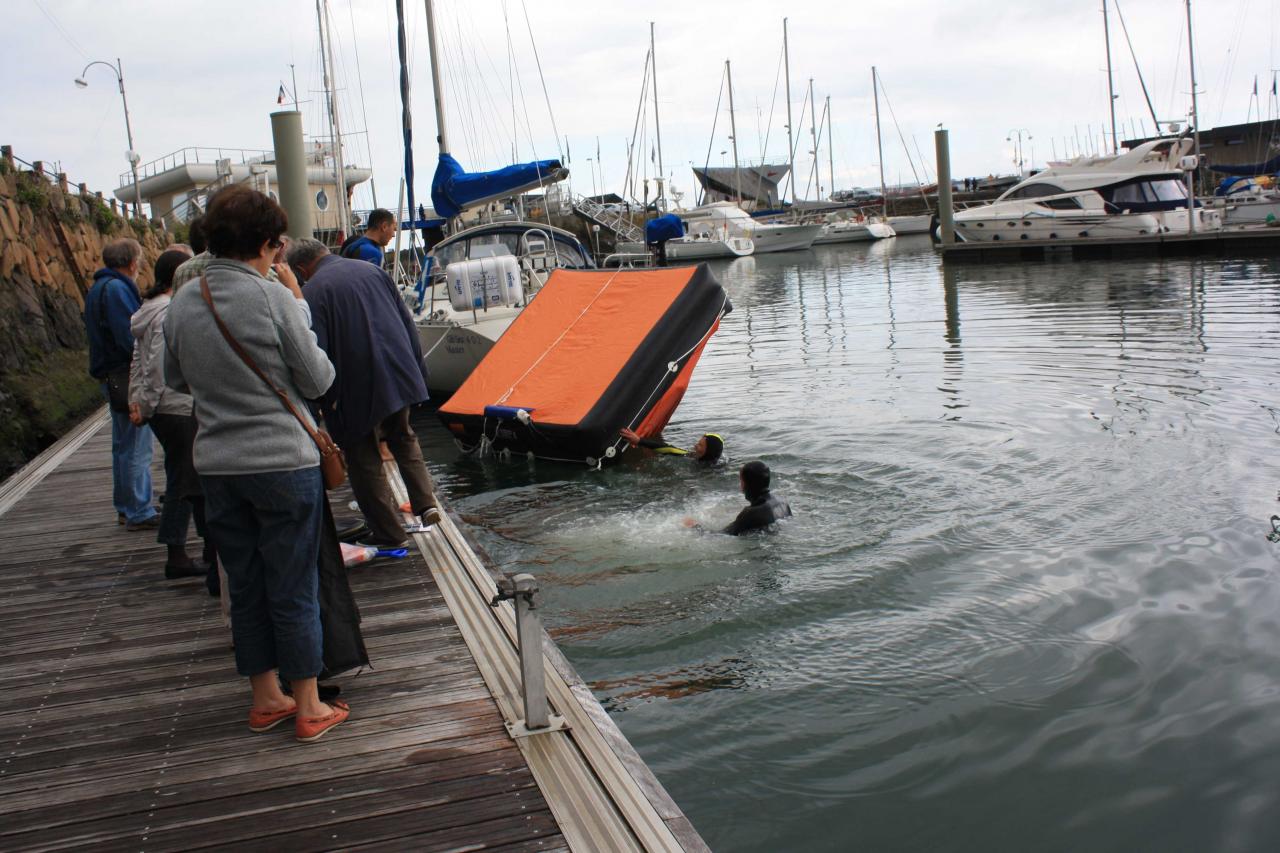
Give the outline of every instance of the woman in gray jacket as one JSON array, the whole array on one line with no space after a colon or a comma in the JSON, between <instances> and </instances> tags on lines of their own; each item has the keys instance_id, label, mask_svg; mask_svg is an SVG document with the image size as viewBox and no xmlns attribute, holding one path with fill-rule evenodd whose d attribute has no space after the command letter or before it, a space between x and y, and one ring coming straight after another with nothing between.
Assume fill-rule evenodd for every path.
<instances>
[{"instance_id":1,"label":"woman in gray jacket","mask_svg":"<svg viewBox=\"0 0 1280 853\"><path fill-rule=\"evenodd\" d=\"M168 547L164 576L170 579L193 576L204 576L212 593L217 591L216 556L205 527L203 496L192 459L193 445L196 429L191 396L168 388L164 381L164 321L170 301L170 295L175 269L192 256L189 251L170 249L161 254L155 265L156 284L143 295L144 303L131 317L131 330L135 341L129 386L130 420L136 427L147 423L164 449L165 495L156 541ZM198 534L205 538L204 563L193 560L186 551L189 523L194 514Z\"/></svg>"},{"instance_id":2,"label":"woman in gray jacket","mask_svg":"<svg viewBox=\"0 0 1280 853\"><path fill-rule=\"evenodd\" d=\"M280 281L267 279L287 226L286 214L272 199L243 185L235 184L218 191L210 201L203 224L212 259L202 280L193 280L174 295L165 323L167 350L165 373L169 387L192 393L198 429L193 453L205 495L207 520L228 580L237 671L249 678L253 696L249 728L259 733L293 717L298 741L313 741L348 717L346 704L320 702L316 678L323 669L317 561L325 498L318 450L308 433L267 384L242 359L223 336L204 297L205 284L218 315L247 354L304 417L311 418L305 400L321 397L336 374L311 330L309 310L291 270L284 264L273 265ZM282 692L276 673L291 683L292 699Z\"/></svg>"}]
</instances>

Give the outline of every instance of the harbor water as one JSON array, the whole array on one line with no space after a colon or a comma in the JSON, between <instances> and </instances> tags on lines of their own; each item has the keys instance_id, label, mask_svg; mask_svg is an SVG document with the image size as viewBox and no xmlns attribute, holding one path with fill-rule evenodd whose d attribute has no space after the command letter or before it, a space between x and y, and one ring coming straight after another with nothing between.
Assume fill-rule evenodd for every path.
<instances>
[{"instance_id":1,"label":"harbor water","mask_svg":"<svg viewBox=\"0 0 1280 853\"><path fill-rule=\"evenodd\" d=\"M713 266L736 306L710 345L665 437L689 447L704 430L724 435L729 464L707 471L686 460L629 452L622 463L599 472L553 464L460 458L439 423L424 419L419 430L438 482L502 570L531 572L542 580L544 617L562 649L715 851L907 850L912 851L1248 851L1274 849L1280 834L1280 547L1266 538L1280 487L1280 260L1142 260L941 266L925 239L899 240L746 258ZM710 527L725 525L742 505L735 468L751 458L765 460L797 516L766 534L734 538L686 529L687 515Z\"/></svg>"}]
</instances>

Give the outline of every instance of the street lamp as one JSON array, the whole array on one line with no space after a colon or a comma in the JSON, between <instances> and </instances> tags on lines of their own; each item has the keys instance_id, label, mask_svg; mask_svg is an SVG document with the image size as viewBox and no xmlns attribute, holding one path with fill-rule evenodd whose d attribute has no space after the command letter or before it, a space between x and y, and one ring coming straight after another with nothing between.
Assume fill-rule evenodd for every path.
<instances>
[{"instance_id":1,"label":"street lamp","mask_svg":"<svg viewBox=\"0 0 1280 853\"><path fill-rule=\"evenodd\" d=\"M115 64L103 61L94 61L86 65L81 75L74 80L75 85L80 88L88 88L88 82L84 79L89 69L95 65L101 65L109 68L116 77L123 104L128 146L126 156L130 164L133 181L134 195L134 217L141 216L141 201L137 165L140 159L134 148L131 125L120 60L118 57Z\"/></svg>"},{"instance_id":2,"label":"street lamp","mask_svg":"<svg viewBox=\"0 0 1280 853\"><path fill-rule=\"evenodd\" d=\"M1025 133L1027 141L1033 138L1029 130L1023 129L1014 129L1009 131L1005 141L1015 142L1015 158L1019 177L1023 177L1024 171L1023 148L1023 136Z\"/></svg>"}]
</instances>

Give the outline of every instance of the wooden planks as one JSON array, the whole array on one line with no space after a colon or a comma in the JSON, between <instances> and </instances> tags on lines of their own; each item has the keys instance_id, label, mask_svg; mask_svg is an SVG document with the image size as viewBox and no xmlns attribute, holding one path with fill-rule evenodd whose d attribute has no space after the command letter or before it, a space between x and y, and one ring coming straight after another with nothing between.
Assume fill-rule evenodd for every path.
<instances>
[{"instance_id":1,"label":"wooden planks","mask_svg":"<svg viewBox=\"0 0 1280 853\"><path fill-rule=\"evenodd\" d=\"M216 600L207 596L200 581L164 581L163 552L151 532L130 533L116 524L111 502L109 431L100 417L0 488L0 778L0 850L205 850L444 849L563 850L567 845L523 755L506 734L501 716L422 557L368 565L351 572L374 669L338 680L353 708L352 720L315 745L296 744L288 724L261 736L247 732L248 684L237 676Z\"/></svg>"}]
</instances>

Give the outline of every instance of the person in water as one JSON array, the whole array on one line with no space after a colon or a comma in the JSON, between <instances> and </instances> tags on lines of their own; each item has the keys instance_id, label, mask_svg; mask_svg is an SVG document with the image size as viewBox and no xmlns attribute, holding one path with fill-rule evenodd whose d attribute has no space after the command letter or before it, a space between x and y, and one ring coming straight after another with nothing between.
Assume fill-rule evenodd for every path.
<instances>
[{"instance_id":1,"label":"person in water","mask_svg":"<svg viewBox=\"0 0 1280 853\"><path fill-rule=\"evenodd\" d=\"M771 494L770 488L771 472L767 465L759 460L745 463L740 471L740 483L742 491L749 503L730 524L719 532L730 535L736 535L767 527L780 520L792 516L791 508L786 501ZM690 527L699 527L694 519L686 517L685 524Z\"/></svg>"},{"instance_id":2,"label":"person in water","mask_svg":"<svg viewBox=\"0 0 1280 853\"><path fill-rule=\"evenodd\" d=\"M690 456L696 461L710 465L718 461L723 454L724 444L722 437L717 434L709 433L702 436L690 451L673 446L660 437L656 439L642 438L631 429L623 428L619 434L633 447L642 447L653 450L657 453L667 455Z\"/></svg>"}]
</instances>

